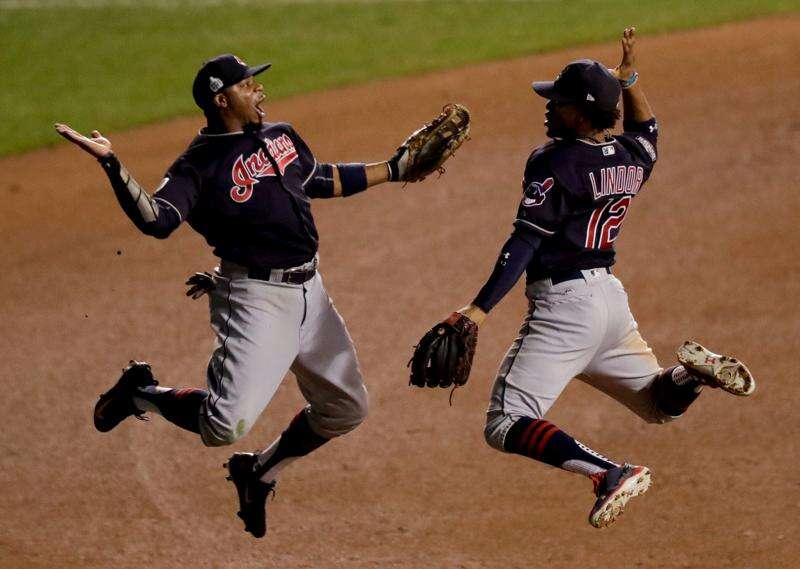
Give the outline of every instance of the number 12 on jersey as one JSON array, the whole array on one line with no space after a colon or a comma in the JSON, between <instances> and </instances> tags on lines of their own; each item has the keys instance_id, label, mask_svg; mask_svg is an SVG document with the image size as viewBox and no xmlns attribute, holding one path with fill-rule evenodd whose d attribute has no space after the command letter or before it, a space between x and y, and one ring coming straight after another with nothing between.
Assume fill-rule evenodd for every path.
<instances>
[{"instance_id":1,"label":"number 12 on jersey","mask_svg":"<svg viewBox=\"0 0 800 569\"><path fill-rule=\"evenodd\" d=\"M585 245L586 249L610 249L618 235L633 196L624 196L607 202L592 212L587 228Z\"/></svg>"}]
</instances>

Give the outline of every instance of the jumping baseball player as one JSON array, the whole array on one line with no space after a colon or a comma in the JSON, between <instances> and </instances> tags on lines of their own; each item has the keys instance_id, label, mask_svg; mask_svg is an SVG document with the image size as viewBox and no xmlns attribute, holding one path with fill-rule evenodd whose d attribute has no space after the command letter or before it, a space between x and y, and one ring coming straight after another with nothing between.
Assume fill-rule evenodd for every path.
<instances>
[{"instance_id":1,"label":"jumping baseball player","mask_svg":"<svg viewBox=\"0 0 800 569\"><path fill-rule=\"evenodd\" d=\"M571 379L577 377L614 398L650 423L664 423L682 415L707 385L744 397L753 393L756 383L746 367L735 359L713 353L694 342L686 342L677 353L680 364L663 370L637 328L622 283L610 272L615 260L614 245L631 204L650 176L657 159L658 126L639 83L635 65L635 29L623 31L621 65L610 71L594 60L574 60L552 81L533 83L534 92L547 99L545 127L549 142L533 151L526 165L522 184L523 194L511 235L501 252L491 275L473 302L450 318L451 323L467 317L479 325L525 271L527 275L526 295L531 305L519 333L500 366L492 392L485 430L486 442L499 451L519 454L591 478L597 498L588 520L595 528L612 524L630 499L646 491L651 481L648 467L616 463L587 447L543 418ZM621 94L624 114L624 133L614 137L608 133L618 119Z\"/></svg>"},{"instance_id":2,"label":"jumping baseball player","mask_svg":"<svg viewBox=\"0 0 800 569\"><path fill-rule=\"evenodd\" d=\"M416 181L421 173L409 177L415 151L409 148L410 137L389 161L370 164L319 164L302 138L289 124L265 122L263 87L254 77L269 68L270 64L251 67L234 55L221 55L204 63L193 83L193 98L207 118L207 125L174 162L152 197L138 184L113 152L110 141L94 130L87 138L64 124L55 124L58 133L99 160L125 213L142 233L164 239L184 221L204 237L221 261L208 282L189 281L209 293L210 319L217 343L207 368L207 389L159 387L147 363L132 361L112 388L99 397L94 413L94 426L103 433L111 430L127 417L153 412L182 428L198 434L206 446L229 445L247 433L271 399L287 371L292 370L308 405L297 414L281 436L260 453L233 453L226 466L239 495L239 514L247 531L260 538L266 533L265 499L274 490L277 474L293 461L357 427L367 415L367 394L350 335L325 289L318 268L318 236L308 199L350 196L387 181ZM461 107L464 115L444 117L439 124L450 128L436 139L450 144L440 147L440 160L429 161L435 169L466 136L468 113Z\"/></svg>"}]
</instances>

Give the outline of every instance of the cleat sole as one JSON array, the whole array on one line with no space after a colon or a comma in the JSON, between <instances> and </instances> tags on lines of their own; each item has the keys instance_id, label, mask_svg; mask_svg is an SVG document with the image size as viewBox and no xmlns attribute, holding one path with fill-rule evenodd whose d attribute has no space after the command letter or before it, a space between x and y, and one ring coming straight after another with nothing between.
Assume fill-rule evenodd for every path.
<instances>
[{"instance_id":1,"label":"cleat sole","mask_svg":"<svg viewBox=\"0 0 800 569\"><path fill-rule=\"evenodd\" d=\"M633 498L643 494L651 487L652 481L649 469L642 467L643 470L636 476L631 477L624 482L616 492L597 510L592 512L589 519L590 524L595 527L601 529L610 526L620 517L624 514L627 503Z\"/></svg>"},{"instance_id":2,"label":"cleat sole","mask_svg":"<svg viewBox=\"0 0 800 569\"><path fill-rule=\"evenodd\" d=\"M737 359L732 357L713 353L695 341L686 341L678 350L676 354L679 362L705 384L715 388L719 388L729 393L739 396L749 396L755 391L756 382L748 368Z\"/></svg>"}]
</instances>

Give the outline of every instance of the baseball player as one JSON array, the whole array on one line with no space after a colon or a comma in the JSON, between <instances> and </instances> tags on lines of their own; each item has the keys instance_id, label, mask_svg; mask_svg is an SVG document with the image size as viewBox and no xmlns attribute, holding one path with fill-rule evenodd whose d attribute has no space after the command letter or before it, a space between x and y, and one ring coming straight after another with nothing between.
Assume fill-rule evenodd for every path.
<instances>
[{"instance_id":1,"label":"baseball player","mask_svg":"<svg viewBox=\"0 0 800 569\"><path fill-rule=\"evenodd\" d=\"M623 285L610 271L615 261L614 245L631 204L649 178L657 159L658 126L640 85L635 67L635 28L623 31L621 64L611 71L598 62L585 59L568 64L554 81L533 83L534 92L547 99L545 118L546 135L552 140L535 150L527 161L522 185L523 193L511 236L503 246L493 272L473 302L459 311L479 325L525 271L527 275L526 293L530 309L497 374L487 415L485 438L489 445L500 451L519 454L591 478L597 498L588 520L596 528L613 523L630 499L644 492L651 482L648 467L619 464L585 446L547 420L546 414L572 377L577 377L619 401L648 422L661 423L680 417L708 384L739 396L752 395L756 383L745 366L733 358L712 353L695 342L686 342L678 351L679 364L663 370L637 329ZM624 134L612 136L608 132L618 120L621 94L624 114Z\"/></svg>"},{"instance_id":2,"label":"baseball player","mask_svg":"<svg viewBox=\"0 0 800 569\"><path fill-rule=\"evenodd\" d=\"M318 270L318 236L308 198L349 197L379 183L403 180L408 163L408 149L402 146L390 160L376 164L320 164L304 141L289 124L265 122L263 87L255 78L271 64L250 67L234 55L220 55L203 64L193 83L193 99L205 114L207 124L172 165L152 197L135 180L113 152L110 141L94 130L89 138L62 124L55 124L57 132L99 160L123 210L141 232L162 239L167 237L185 220L206 239L221 260L208 287L211 325L217 342L207 368L207 389L159 387L147 363L132 361L115 384L99 398L94 413L95 428L107 433L127 417L153 412L180 427L198 434L206 446L229 445L246 434L273 396L286 372L292 370L308 405L297 414L280 437L260 453L234 453L225 465L238 493L244 529L259 538L266 534L265 499L274 490L277 474L291 462L357 427L367 415L368 398L354 348L344 322L327 294Z\"/></svg>"}]
</instances>

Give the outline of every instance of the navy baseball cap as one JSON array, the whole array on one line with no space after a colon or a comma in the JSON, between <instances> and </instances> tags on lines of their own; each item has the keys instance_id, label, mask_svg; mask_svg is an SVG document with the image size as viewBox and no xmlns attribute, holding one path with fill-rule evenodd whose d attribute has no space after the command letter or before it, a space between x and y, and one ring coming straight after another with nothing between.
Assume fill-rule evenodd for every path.
<instances>
[{"instance_id":1,"label":"navy baseball cap","mask_svg":"<svg viewBox=\"0 0 800 569\"><path fill-rule=\"evenodd\" d=\"M606 67L599 62L587 59L581 59L570 63L565 67L554 81L545 81L535 82L531 85L536 93L547 99L565 103L585 103L593 105L605 111L612 111L617 108L621 92L621 86L618 79L613 76Z\"/></svg>"},{"instance_id":2,"label":"navy baseball cap","mask_svg":"<svg viewBox=\"0 0 800 569\"><path fill-rule=\"evenodd\" d=\"M204 110L209 107L215 95L225 88L235 84L248 77L254 76L264 71L270 67L271 63L251 67L235 55L229 54L223 54L206 61L198 72L193 83L193 96L197 105Z\"/></svg>"}]
</instances>

